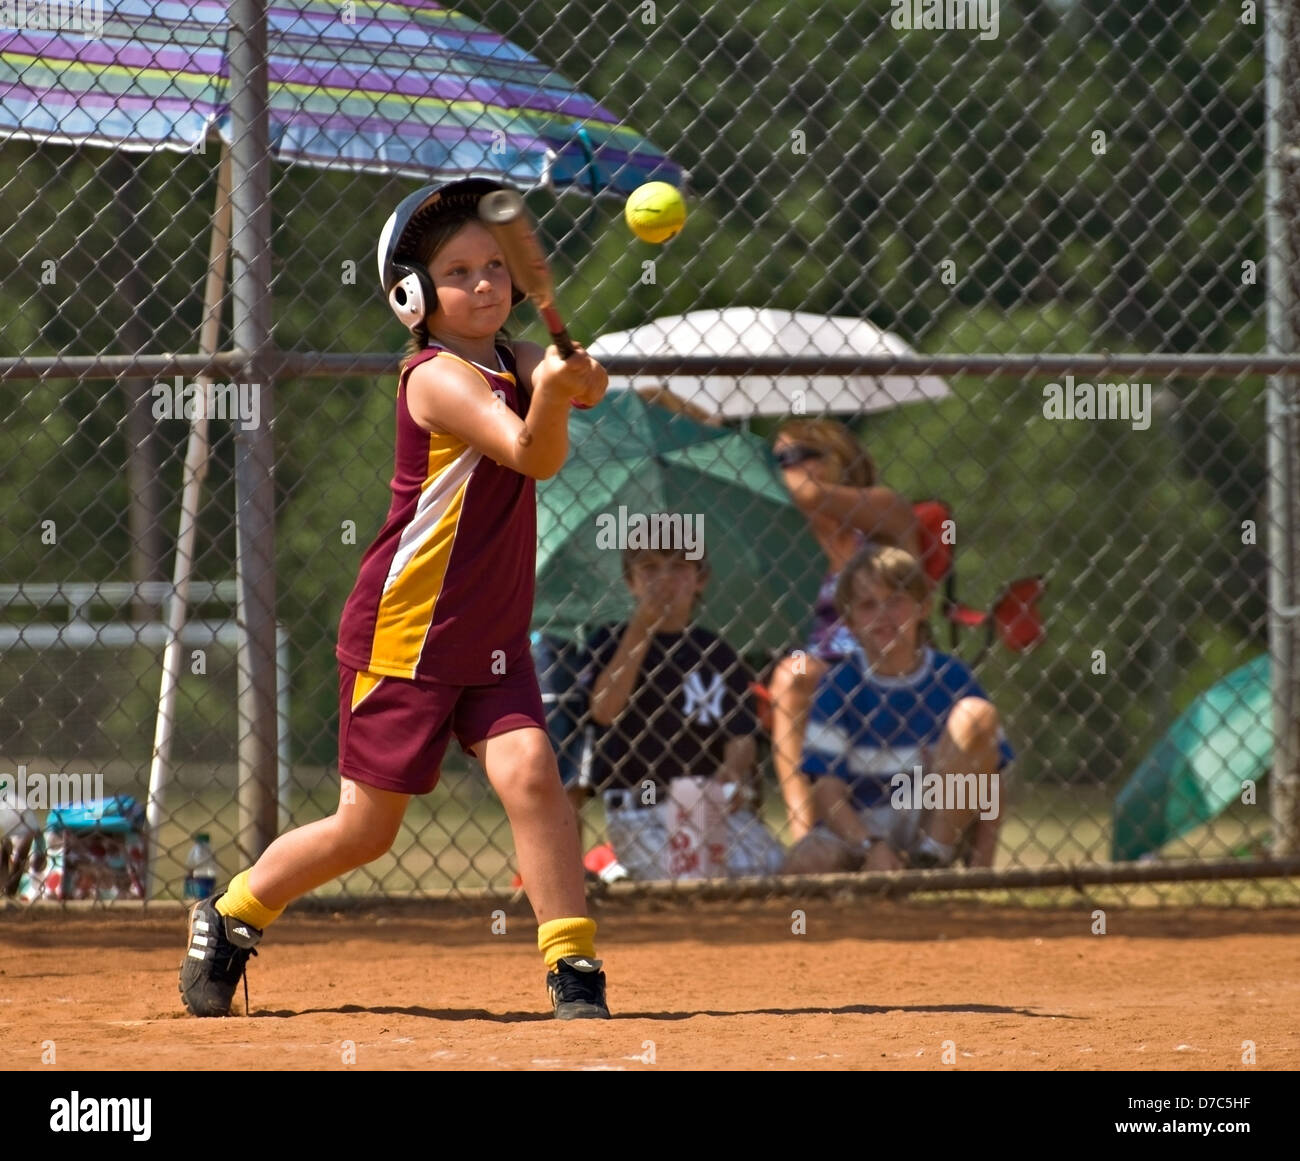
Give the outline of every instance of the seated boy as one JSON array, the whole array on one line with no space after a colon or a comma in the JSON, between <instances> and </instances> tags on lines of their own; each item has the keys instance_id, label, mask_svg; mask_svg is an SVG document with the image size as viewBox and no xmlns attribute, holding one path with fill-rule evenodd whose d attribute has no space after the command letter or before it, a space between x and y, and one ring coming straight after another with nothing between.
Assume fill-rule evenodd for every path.
<instances>
[{"instance_id":1,"label":"seated boy","mask_svg":"<svg viewBox=\"0 0 1300 1161\"><path fill-rule=\"evenodd\" d=\"M950 866L961 848L968 847L971 866L992 866L1001 816L1000 772L1014 756L1001 731L998 713L963 662L927 647L923 628L930 610L930 585L918 560L902 548L871 546L858 553L843 569L836 590L836 607L860 648L832 666L820 680L810 711L800 768L812 779L818 825L792 849L783 868L787 874Z\"/></svg>"},{"instance_id":2,"label":"seated boy","mask_svg":"<svg viewBox=\"0 0 1300 1161\"><path fill-rule=\"evenodd\" d=\"M669 879L667 808L669 786L675 777L709 776L729 787L727 870L730 874L757 875L774 872L781 865L784 851L747 806L756 796L756 723L748 670L732 648L715 634L691 621L693 608L709 577L707 559L689 560L684 550L629 550L623 554L623 576L637 605L628 623L598 629L589 642L589 662L580 681L588 694L588 719L594 726L589 768L582 779L589 790L604 793L608 838L617 858L632 878Z\"/></svg>"}]
</instances>

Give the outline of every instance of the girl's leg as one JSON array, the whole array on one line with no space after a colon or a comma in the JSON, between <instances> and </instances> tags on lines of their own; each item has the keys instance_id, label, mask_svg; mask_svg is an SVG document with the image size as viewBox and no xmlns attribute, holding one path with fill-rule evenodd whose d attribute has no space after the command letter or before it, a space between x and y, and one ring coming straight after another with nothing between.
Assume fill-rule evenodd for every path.
<instances>
[{"instance_id":1,"label":"girl's leg","mask_svg":"<svg viewBox=\"0 0 1300 1161\"><path fill-rule=\"evenodd\" d=\"M258 901L270 910L281 911L289 902L338 877L385 854L393 844L411 796L371 787L345 777L341 779L339 805L334 815L287 832L274 841L248 872L247 888Z\"/></svg>"},{"instance_id":2,"label":"girl's leg","mask_svg":"<svg viewBox=\"0 0 1300 1161\"><path fill-rule=\"evenodd\" d=\"M587 913L583 874L576 816L559 777L555 756L547 734L539 728L520 728L476 743L472 748L482 759L488 778L506 810L513 835L518 869L539 925L556 920L586 917Z\"/></svg>"},{"instance_id":3,"label":"girl's leg","mask_svg":"<svg viewBox=\"0 0 1300 1161\"><path fill-rule=\"evenodd\" d=\"M521 879L538 920L538 944L547 968L547 986L556 1019L609 1018L605 977L595 953L595 923L587 915L577 820L562 784L548 734L537 726L511 730L472 745L504 806L511 825Z\"/></svg>"},{"instance_id":4,"label":"girl's leg","mask_svg":"<svg viewBox=\"0 0 1300 1161\"><path fill-rule=\"evenodd\" d=\"M791 843L796 844L806 836L816 822L811 782L799 769L809 709L818 680L827 668L823 661L805 654L798 657L785 657L775 668L771 682L773 706L772 751L780 788L787 808Z\"/></svg>"},{"instance_id":5,"label":"girl's leg","mask_svg":"<svg viewBox=\"0 0 1300 1161\"><path fill-rule=\"evenodd\" d=\"M186 953L180 972L180 989L186 1009L197 1017L226 1016L248 960L267 926L296 898L342 874L383 854L392 845L410 796L373 788L342 778L339 807L334 816L292 830L276 839L252 868L238 873L218 898L201 901L191 910Z\"/></svg>"}]
</instances>

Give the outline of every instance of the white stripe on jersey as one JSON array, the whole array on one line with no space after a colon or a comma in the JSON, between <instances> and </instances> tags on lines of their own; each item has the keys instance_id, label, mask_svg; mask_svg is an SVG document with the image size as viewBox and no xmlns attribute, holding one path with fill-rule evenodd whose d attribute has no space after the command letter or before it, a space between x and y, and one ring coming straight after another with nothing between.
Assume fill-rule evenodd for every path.
<instances>
[{"instance_id":1,"label":"white stripe on jersey","mask_svg":"<svg viewBox=\"0 0 1300 1161\"><path fill-rule=\"evenodd\" d=\"M388 593L427 539L433 534L457 493L463 486L482 457L482 453L468 447L438 476L427 482L417 503L416 511L402 532L383 587L383 594Z\"/></svg>"}]
</instances>

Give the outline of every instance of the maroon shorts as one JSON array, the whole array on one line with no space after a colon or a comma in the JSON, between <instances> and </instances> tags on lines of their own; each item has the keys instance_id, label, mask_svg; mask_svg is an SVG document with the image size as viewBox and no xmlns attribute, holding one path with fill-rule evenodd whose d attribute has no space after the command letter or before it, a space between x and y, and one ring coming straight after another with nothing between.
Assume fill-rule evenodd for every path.
<instances>
[{"instance_id":1,"label":"maroon shorts","mask_svg":"<svg viewBox=\"0 0 1300 1161\"><path fill-rule=\"evenodd\" d=\"M342 776L382 789L412 795L430 792L437 783L445 751L453 732L465 752L482 759L471 747L489 738L530 725L545 731L546 723L536 672L531 663L513 667L494 685L464 686L391 677L358 670L340 663L339 769Z\"/></svg>"}]
</instances>

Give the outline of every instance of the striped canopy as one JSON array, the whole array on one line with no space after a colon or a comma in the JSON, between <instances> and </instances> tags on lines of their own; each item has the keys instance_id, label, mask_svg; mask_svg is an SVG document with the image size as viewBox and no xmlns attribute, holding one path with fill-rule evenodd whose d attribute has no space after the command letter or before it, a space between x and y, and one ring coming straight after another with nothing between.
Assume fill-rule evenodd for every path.
<instances>
[{"instance_id":1,"label":"striped canopy","mask_svg":"<svg viewBox=\"0 0 1300 1161\"><path fill-rule=\"evenodd\" d=\"M428 0L268 0L270 131L274 154L279 160L436 179L475 175L498 177L525 188L544 184L627 193L647 180L680 181L680 172L660 151L537 59L479 24ZM210 0L14 0L18 29L0 29L0 136L141 150L191 150L215 127L225 141L230 137L227 47L227 3Z\"/></svg>"}]
</instances>

